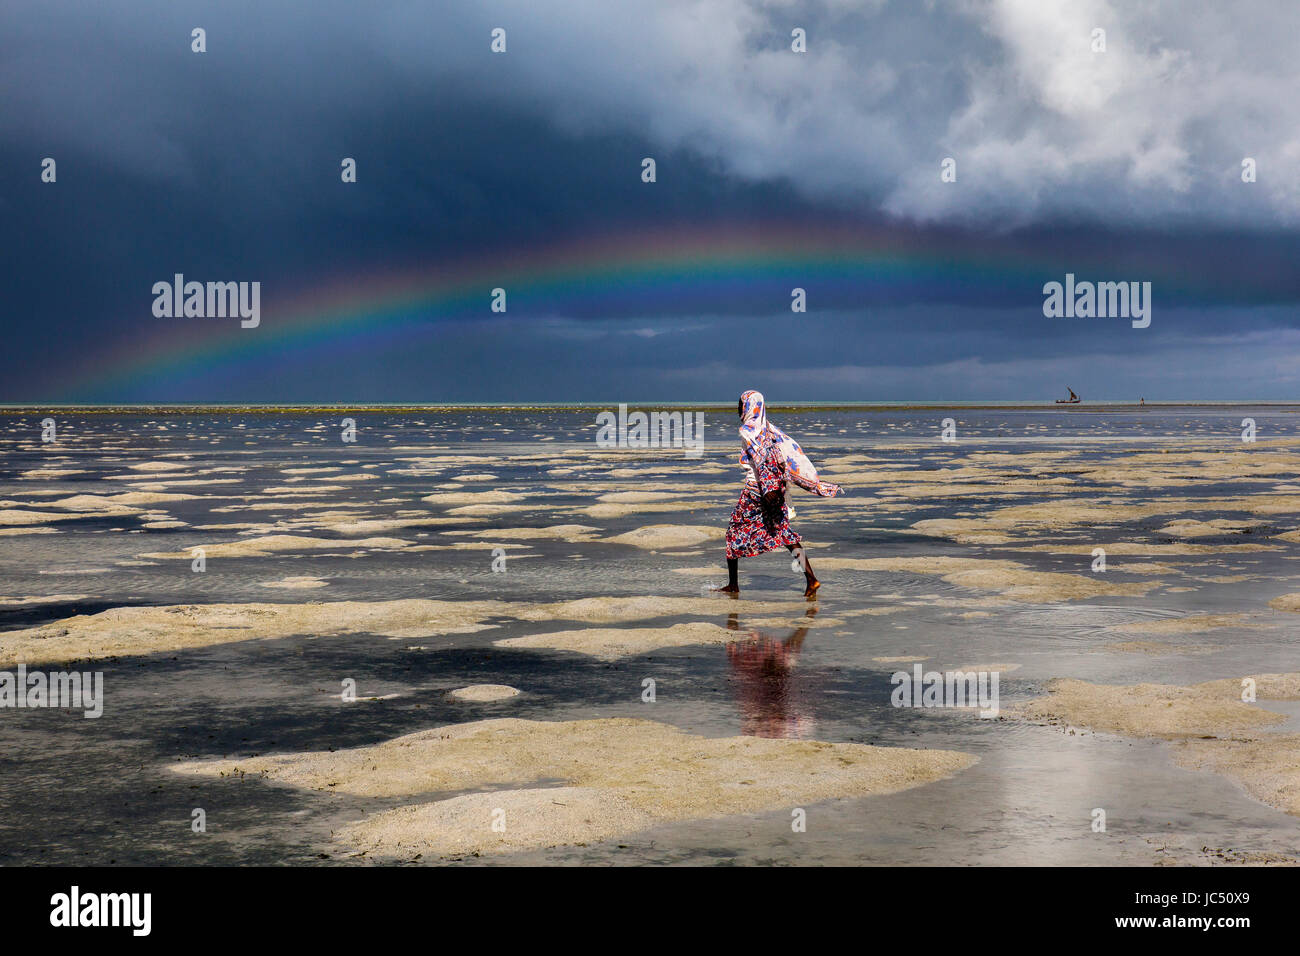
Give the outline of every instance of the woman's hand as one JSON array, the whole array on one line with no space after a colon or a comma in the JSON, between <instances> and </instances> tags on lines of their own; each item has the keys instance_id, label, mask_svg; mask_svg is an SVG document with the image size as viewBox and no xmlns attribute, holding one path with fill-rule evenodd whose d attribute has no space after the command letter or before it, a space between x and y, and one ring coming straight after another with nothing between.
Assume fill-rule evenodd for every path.
<instances>
[{"instance_id":1,"label":"woman's hand","mask_svg":"<svg viewBox=\"0 0 1300 956\"><path fill-rule=\"evenodd\" d=\"M761 507L764 526L769 536L775 536L778 524L782 518L783 496L780 491L775 490L765 494L761 500Z\"/></svg>"}]
</instances>

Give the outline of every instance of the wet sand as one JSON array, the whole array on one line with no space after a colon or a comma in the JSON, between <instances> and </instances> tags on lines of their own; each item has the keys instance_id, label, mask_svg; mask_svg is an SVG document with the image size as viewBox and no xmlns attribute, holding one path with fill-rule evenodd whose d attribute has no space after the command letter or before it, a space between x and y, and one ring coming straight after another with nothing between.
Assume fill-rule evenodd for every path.
<instances>
[{"instance_id":1,"label":"wet sand","mask_svg":"<svg viewBox=\"0 0 1300 956\"><path fill-rule=\"evenodd\" d=\"M709 440L703 458L595 449L590 414L496 411L362 414L357 444L339 443L336 423L319 415L69 418L52 447L39 442L39 417L0 416L0 669L22 662L105 672L105 715L88 721L76 710L0 708L0 862L364 863L376 859L482 863L932 863L1243 864L1295 862L1299 651L1289 637L1300 618L1300 481L1295 413L1262 409L958 411L960 442L939 442L937 411L806 412L781 419L848 494L829 501L796 494L794 522L826 587L809 603L787 553L743 560L739 600L707 592L725 579L720 540L740 484L731 439ZM965 709L892 707L892 672L998 670L1003 714L988 721ZM512 769L458 751L442 765L464 777L401 785L431 763L401 742L505 721ZM377 788L315 777L302 786L248 769L284 759L329 777L342 753L358 764L383 753ZM811 786L844 747L865 748L857 782ZM605 746L619 759L570 773L556 761L584 761ZM188 830L192 807L207 809L211 832L201 838ZM1239 442L1243 415L1260 421L1260 443ZM1109 833L1091 833L1089 811L1107 807ZM545 741L528 729L539 723L576 736ZM1254 675L1258 699L1242 702L1240 678ZM791 830L792 808L807 810L807 832ZM914 761L902 776L880 775L893 761ZM506 831L490 829L494 809L505 811ZM206 570L192 571L194 548L204 548ZM739 746L734 762L703 756ZM225 777L175 769L225 767Z\"/></svg>"},{"instance_id":2,"label":"wet sand","mask_svg":"<svg viewBox=\"0 0 1300 956\"><path fill-rule=\"evenodd\" d=\"M955 752L767 739L756 737L702 738L653 721L620 719L550 722L499 719L441 727L355 750L274 756L246 760L181 764L171 769L183 775L255 777L304 789L369 797L400 797L492 787L492 792L411 805L376 815L340 833L340 841L372 852L453 856L586 843L647 829L658 821L702 819L814 804L833 798L897 792L951 775L975 763L971 756ZM528 784L557 779L573 786L559 789L501 788L507 784Z\"/></svg>"}]
</instances>

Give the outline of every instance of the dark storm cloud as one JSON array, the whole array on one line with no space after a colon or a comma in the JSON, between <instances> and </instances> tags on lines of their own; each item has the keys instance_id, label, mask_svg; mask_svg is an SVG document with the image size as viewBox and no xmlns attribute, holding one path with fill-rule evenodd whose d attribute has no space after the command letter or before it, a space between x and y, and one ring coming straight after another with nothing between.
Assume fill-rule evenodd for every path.
<instances>
[{"instance_id":1,"label":"dark storm cloud","mask_svg":"<svg viewBox=\"0 0 1300 956\"><path fill-rule=\"evenodd\" d=\"M1282 38L1295 15L1273 5L1247 4L1236 21L1201 3L1199 20L1157 3L1135 12L1107 3L790 4L706 0L657 4L341 4L56 3L0 13L0 155L6 262L0 275L10 350L25 359L7 368L0 400L55 400L105 352L155 331L148 289L170 275L263 281L267 323L291 293L373 272L500 257L583 237L722 227L758 235L787 223L888 230L900 244L1034 261L1042 273L987 275L977 282L810 288L810 314L789 314L787 286L758 281L702 301L689 283L641 304L520 291L508 320L428 317L428 332L369 344L342 358L327 351L268 355L252 366L211 366L97 398L152 400L602 399L623 392L704 400L751 368L800 368L807 398L920 396L938 381L956 398L992 397L990 389L1055 389L1062 361L1123 394L1147 372L1171 390L1213 388L1218 396L1289 397L1294 386L1283 369L1257 374L1293 352L1300 167L1297 106L1267 91L1295 77ZM1165 277L1150 331L1042 319L1040 285L1072 271L1108 279ZM1074 42L1096 22L1109 25L1106 60ZM1262 173L1253 193L1236 178L1239 157L1259 153ZM337 175L342 156L358 158L359 183L344 187ZM808 29L810 53L789 53L790 25ZM957 156L958 184L939 183L938 159ZM487 31L507 26L510 52L492 55ZM773 352L735 354L756 328ZM639 182L641 156L659 160L659 183ZM58 158L58 184L38 182L42 157ZM192 27L207 29L208 53L190 52ZM1200 379L1177 370L1201 363L1216 369Z\"/></svg>"}]
</instances>

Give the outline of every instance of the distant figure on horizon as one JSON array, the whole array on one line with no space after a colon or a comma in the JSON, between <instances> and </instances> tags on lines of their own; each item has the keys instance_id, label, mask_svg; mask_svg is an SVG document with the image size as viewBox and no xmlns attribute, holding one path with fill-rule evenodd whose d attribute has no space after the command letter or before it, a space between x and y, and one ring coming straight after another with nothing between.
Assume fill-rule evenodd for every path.
<instances>
[{"instance_id":1,"label":"distant figure on horizon","mask_svg":"<svg viewBox=\"0 0 1300 956\"><path fill-rule=\"evenodd\" d=\"M729 584L714 590L738 594L738 559L743 556L754 556L782 547L789 549L799 561L804 571L806 582L805 596L812 597L820 586L802 547L800 535L789 527L785 493L787 482L791 481L808 491L822 497L833 497L842 491L838 485L820 480L816 469L797 443L766 419L764 395L751 389L741 394L738 406L742 446L740 462L746 471L745 484L726 531L726 556Z\"/></svg>"}]
</instances>

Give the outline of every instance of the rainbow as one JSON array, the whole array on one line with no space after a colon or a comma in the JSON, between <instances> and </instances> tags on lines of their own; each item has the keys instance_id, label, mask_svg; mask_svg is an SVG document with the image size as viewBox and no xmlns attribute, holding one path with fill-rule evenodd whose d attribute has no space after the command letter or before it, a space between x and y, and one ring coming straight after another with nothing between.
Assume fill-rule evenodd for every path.
<instances>
[{"instance_id":1,"label":"rainbow","mask_svg":"<svg viewBox=\"0 0 1300 956\"><path fill-rule=\"evenodd\" d=\"M855 227L813 227L766 223L742 228L644 231L552 242L547 245L423 267L373 270L347 279L300 285L297 294L279 295L263 280L262 321L257 329L240 329L238 320L152 317L144 289L140 295L145 320L120 325L144 331L93 357L51 390L79 401L117 400L146 381L152 385L192 381L213 375L272 373L276 363L350 354L371 345L422 341L439 322L491 320L491 289L507 289L509 315L650 316L673 310L704 314L769 302L771 315L787 310L792 287L807 288L812 312L832 302L837 309L949 297L967 302L1012 291L1035 301L1040 283L1061 276L1061 252L1050 259L991 241ZM1168 274L1167 267L1160 286L1167 302L1172 283L1183 293L1191 292L1188 277ZM1069 264L1082 273L1090 264L1071 254ZM231 279L226 276L193 276L197 279Z\"/></svg>"}]
</instances>

